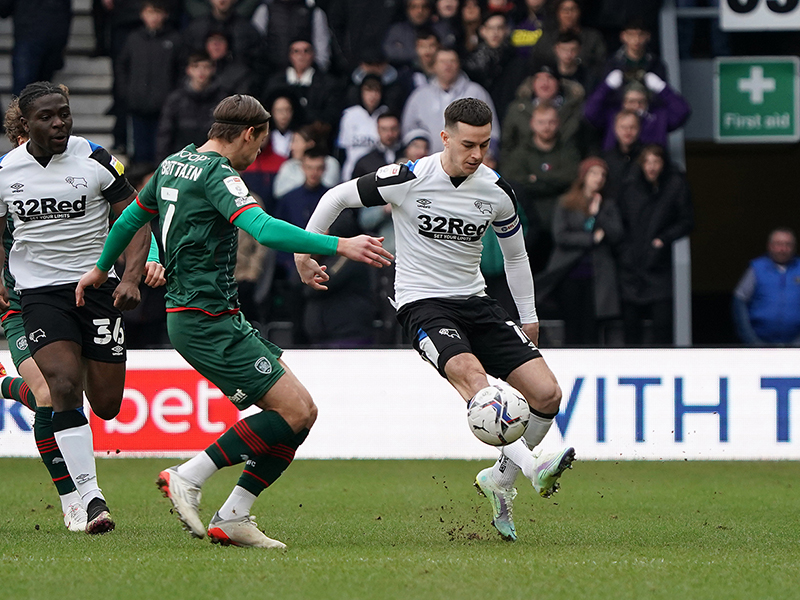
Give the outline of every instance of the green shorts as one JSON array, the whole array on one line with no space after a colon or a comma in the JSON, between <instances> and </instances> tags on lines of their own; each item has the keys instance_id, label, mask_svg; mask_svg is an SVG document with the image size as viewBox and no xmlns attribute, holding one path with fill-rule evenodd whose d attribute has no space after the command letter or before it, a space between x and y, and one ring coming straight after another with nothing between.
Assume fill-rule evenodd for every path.
<instances>
[{"instance_id":1,"label":"green shorts","mask_svg":"<svg viewBox=\"0 0 800 600\"><path fill-rule=\"evenodd\" d=\"M31 357L23 322L21 312L18 307L17 310L9 309L2 317L2 326L15 367L19 372L19 367L22 362Z\"/></svg>"},{"instance_id":2,"label":"green shorts","mask_svg":"<svg viewBox=\"0 0 800 600\"><path fill-rule=\"evenodd\" d=\"M285 372L278 360L282 353L281 349L261 336L240 313L211 316L197 310L181 310L167 313L167 327L170 340L174 348L202 375L214 384L242 411L263 397Z\"/></svg>"}]
</instances>

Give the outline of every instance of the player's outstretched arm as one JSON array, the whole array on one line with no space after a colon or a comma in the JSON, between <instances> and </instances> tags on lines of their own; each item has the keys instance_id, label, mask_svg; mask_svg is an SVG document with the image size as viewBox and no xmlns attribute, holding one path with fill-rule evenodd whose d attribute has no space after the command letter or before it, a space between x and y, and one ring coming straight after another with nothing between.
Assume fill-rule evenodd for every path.
<instances>
[{"instance_id":1,"label":"player's outstretched arm","mask_svg":"<svg viewBox=\"0 0 800 600\"><path fill-rule=\"evenodd\" d=\"M125 271L119 284L113 292L114 306L120 310L130 310L138 306L141 299L139 288L145 269L145 263L149 252L151 233L148 221L135 232L124 251L125 265ZM112 210L117 217L121 216L123 210L135 200L137 194L133 193L127 200L112 205Z\"/></svg>"},{"instance_id":2,"label":"player's outstretched arm","mask_svg":"<svg viewBox=\"0 0 800 600\"><path fill-rule=\"evenodd\" d=\"M352 238L339 238L337 250L337 254L358 262L363 262L379 268L385 266L389 266L394 256L382 247L383 237L377 238L367 235L360 235Z\"/></svg>"}]
</instances>

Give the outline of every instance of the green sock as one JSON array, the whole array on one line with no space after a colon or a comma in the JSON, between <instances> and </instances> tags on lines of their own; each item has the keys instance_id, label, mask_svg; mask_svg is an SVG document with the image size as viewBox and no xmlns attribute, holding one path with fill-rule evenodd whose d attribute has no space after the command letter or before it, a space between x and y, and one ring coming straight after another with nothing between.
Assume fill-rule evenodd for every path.
<instances>
[{"instance_id":1,"label":"green sock","mask_svg":"<svg viewBox=\"0 0 800 600\"><path fill-rule=\"evenodd\" d=\"M45 465L60 495L64 495L76 490L74 483L69 473L65 462L55 439L52 423L52 407L39 407L35 409L34 432L38 450ZM29 398L33 398L32 393Z\"/></svg>"},{"instance_id":2,"label":"green sock","mask_svg":"<svg viewBox=\"0 0 800 600\"><path fill-rule=\"evenodd\" d=\"M12 399L22 404L31 410L36 410L36 403L35 398L28 386L21 377L14 377L8 376L0 380L0 394L3 398Z\"/></svg>"},{"instance_id":3,"label":"green sock","mask_svg":"<svg viewBox=\"0 0 800 600\"><path fill-rule=\"evenodd\" d=\"M291 428L277 412L269 410L257 413L237 422L214 443L206 451L218 468L240 463L267 453L271 446L287 442L293 438L294 434Z\"/></svg>"},{"instance_id":4,"label":"green sock","mask_svg":"<svg viewBox=\"0 0 800 600\"><path fill-rule=\"evenodd\" d=\"M297 449L305 440L309 433L309 429L304 429L287 442L271 446L268 452L247 461L243 472L236 484L257 496L266 488L277 480L291 463Z\"/></svg>"}]
</instances>

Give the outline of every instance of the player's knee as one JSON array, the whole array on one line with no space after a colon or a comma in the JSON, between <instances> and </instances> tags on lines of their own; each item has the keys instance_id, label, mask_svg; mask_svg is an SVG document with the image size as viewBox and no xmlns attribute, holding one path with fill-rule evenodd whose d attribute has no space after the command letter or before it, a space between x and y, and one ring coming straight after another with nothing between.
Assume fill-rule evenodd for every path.
<instances>
[{"instance_id":1,"label":"player's knee","mask_svg":"<svg viewBox=\"0 0 800 600\"><path fill-rule=\"evenodd\" d=\"M543 399L543 412L550 414L559 412L560 404L562 397L562 392L560 387L556 381L553 381Z\"/></svg>"},{"instance_id":2,"label":"player's knee","mask_svg":"<svg viewBox=\"0 0 800 600\"><path fill-rule=\"evenodd\" d=\"M116 398L104 398L98 399L91 403L92 409L96 416L97 416L103 420L112 420L119 414L121 406L121 398L118 399Z\"/></svg>"},{"instance_id":3,"label":"player's knee","mask_svg":"<svg viewBox=\"0 0 800 600\"><path fill-rule=\"evenodd\" d=\"M82 388L78 383L68 378L59 377L52 379L49 383L49 389L51 402L58 411L67 410L82 406Z\"/></svg>"}]
</instances>

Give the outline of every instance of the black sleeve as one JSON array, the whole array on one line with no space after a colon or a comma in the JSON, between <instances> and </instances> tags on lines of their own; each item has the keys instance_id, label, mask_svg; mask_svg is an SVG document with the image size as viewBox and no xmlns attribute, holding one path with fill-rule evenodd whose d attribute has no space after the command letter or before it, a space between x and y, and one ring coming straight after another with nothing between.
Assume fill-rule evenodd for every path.
<instances>
[{"instance_id":1,"label":"black sleeve","mask_svg":"<svg viewBox=\"0 0 800 600\"><path fill-rule=\"evenodd\" d=\"M115 178L110 186L102 190L102 195L111 205L125 200L137 192L124 175L124 170L121 164L108 151L101 147L97 147L90 156L106 169Z\"/></svg>"},{"instance_id":2,"label":"black sleeve","mask_svg":"<svg viewBox=\"0 0 800 600\"><path fill-rule=\"evenodd\" d=\"M364 175L357 180L357 187L361 201L364 206L378 206L387 204L378 188L401 184L416 178L411 169L406 165L386 165L377 171Z\"/></svg>"}]
</instances>

